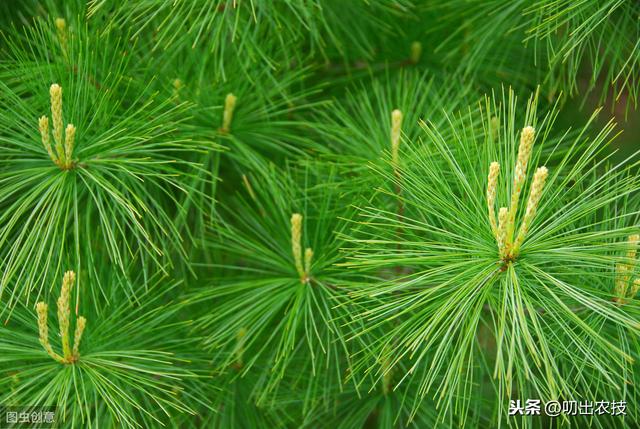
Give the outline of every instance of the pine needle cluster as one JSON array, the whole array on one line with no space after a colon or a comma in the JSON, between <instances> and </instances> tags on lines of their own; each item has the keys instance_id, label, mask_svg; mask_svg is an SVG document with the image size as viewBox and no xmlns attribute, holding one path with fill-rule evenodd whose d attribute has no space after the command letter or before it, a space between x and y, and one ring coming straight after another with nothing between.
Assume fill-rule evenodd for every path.
<instances>
[{"instance_id":1,"label":"pine needle cluster","mask_svg":"<svg viewBox=\"0 0 640 429\"><path fill-rule=\"evenodd\" d=\"M0 420L8 409L29 412L53 410L59 428L440 428L624 428L637 426L640 347L640 164L635 147L622 147L625 141L635 142L640 74L639 3L631 1L502 0L348 0L271 1L263 0L25 0L0 3ZM607 403L609 412L551 415L545 405Z\"/></svg>"}]
</instances>

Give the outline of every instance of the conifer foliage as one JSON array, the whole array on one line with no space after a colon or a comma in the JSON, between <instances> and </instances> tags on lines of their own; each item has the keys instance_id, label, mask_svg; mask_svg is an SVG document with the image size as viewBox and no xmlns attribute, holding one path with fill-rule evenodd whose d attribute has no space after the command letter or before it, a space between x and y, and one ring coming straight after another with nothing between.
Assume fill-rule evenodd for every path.
<instances>
[{"instance_id":1,"label":"conifer foliage","mask_svg":"<svg viewBox=\"0 0 640 429\"><path fill-rule=\"evenodd\" d=\"M635 153L640 85L640 3L635 1L459 0L301 1L232 0L28 0L0 4L0 414L0 427L26 427L24 417L52 411L58 428L472 428L624 428L637 426L640 347L640 162ZM24 423L10 425L16 411Z\"/></svg>"}]
</instances>

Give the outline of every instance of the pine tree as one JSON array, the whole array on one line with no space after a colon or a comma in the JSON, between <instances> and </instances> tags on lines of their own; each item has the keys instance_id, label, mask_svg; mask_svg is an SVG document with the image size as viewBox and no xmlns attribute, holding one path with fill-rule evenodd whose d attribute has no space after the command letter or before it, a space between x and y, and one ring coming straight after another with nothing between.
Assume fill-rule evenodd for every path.
<instances>
[{"instance_id":1,"label":"pine tree","mask_svg":"<svg viewBox=\"0 0 640 429\"><path fill-rule=\"evenodd\" d=\"M633 1L464 0L296 1L238 0L26 0L0 4L0 399L0 419L52 410L59 428L473 428L633 428L639 420L636 385L640 382L640 254L640 161L633 148L640 90L640 4Z\"/></svg>"}]
</instances>

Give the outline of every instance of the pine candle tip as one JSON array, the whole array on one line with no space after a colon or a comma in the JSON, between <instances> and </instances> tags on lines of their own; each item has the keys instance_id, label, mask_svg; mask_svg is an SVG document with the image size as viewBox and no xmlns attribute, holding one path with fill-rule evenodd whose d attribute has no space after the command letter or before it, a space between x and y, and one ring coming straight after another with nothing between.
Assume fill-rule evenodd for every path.
<instances>
[{"instance_id":1,"label":"pine candle tip","mask_svg":"<svg viewBox=\"0 0 640 429\"><path fill-rule=\"evenodd\" d=\"M54 82L50 87L51 109L51 114L53 125L53 136L55 144L55 155L51 156L52 152L51 151L50 156L54 162L62 169L69 169L72 165L70 158L65 152L65 143L68 147L70 146L63 141L63 129L62 94L62 90L61 86ZM48 132L46 139L43 135L43 142L48 139ZM48 145L45 143L48 153ZM73 135L69 137L73 138Z\"/></svg>"},{"instance_id":2,"label":"pine candle tip","mask_svg":"<svg viewBox=\"0 0 640 429\"><path fill-rule=\"evenodd\" d=\"M508 211L507 207L500 207L498 215L497 236L497 240L499 252L502 258L506 253L505 245L506 237L506 226L508 215Z\"/></svg>"},{"instance_id":3,"label":"pine candle tip","mask_svg":"<svg viewBox=\"0 0 640 429\"><path fill-rule=\"evenodd\" d=\"M47 319L48 305L44 302L39 302L36 304L36 308L38 319L37 321L38 325L39 337L39 341L49 356L57 362L64 363L64 360L61 356L54 352L52 347L49 341L49 335L48 330Z\"/></svg>"},{"instance_id":4,"label":"pine candle tip","mask_svg":"<svg viewBox=\"0 0 640 429\"><path fill-rule=\"evenodd\" d=\"M305 274L308 276L311 271L311 266L314 252L311 248L307 248L305 251Z\"/></svg>"},{"instance_id":5,"label":"pine candle tip","mask_svg":"<svg viewBox=\"0 0 640 429\"><path fill-rule=\"evenodd\" d=\"M58 162L57 156L55 155L51 146L49 130L49 120L47 116L43 116L39 118L39 131L41 136L41 140L43 145L49 156L54 163Z\"/></svg>"},{"instance_id":6,"label":"pine candle tip","mask_svg":"<svg viewBox=\"0 0 640 429\"><path fill-rule=\"evenodd\" d=\"M420 61L422 50L422 46L421 42L418 41L414 41L411 45L410 61L414 64L418 63Z\"/></svg>"},{"instance_id":7,"label":"pine candle tip","mask_svg":"<svg viewBox=\"0 0 640 429\"><path fill-rule=\"evenodd\" d=\"M527 164L530 156L533 143L535 136L535 130L532 126L527 126L522 129L521 134L520 145L518 155L518 164L516 170L521 169L522 174L524 174L526 169Z\"/></svg>"},{"instance_id":8,"label":"pine candle tip","mask_svg":"<svg viewBox=\"0 0 640 429\"><path fill-rule=\"evenodd\" d=\"M79 348L82 338L82 336L86 326L86 319L82 316L77 318L76 327L74 335L74 342L72 356L70 357L70 361L77 361L79 357Z\"/></svg>"},{"instance_id":9,"label":"pine candle tip","mask_svg":"<svg viewBox=\"0 0 640 429\"><path fill-rule=\"evenodd\" d=\"M66 359L70 358L72 354L71 352L69 338L70 310L70 295L75 279L75 273L72 271L66 271L63 277L63 281L60 295L57 302L58 308L58 314L60 333L62 341L63 354Z\"/></svg>"},{"instance_id":10,"label":"pine candle tip","mask_svg":"<svg viewBox=\"0 0 640 429\"><path fill-rule=\"evenodd\" d=\"M392 160L393 164L397 167L399 163L399 148L401 128L402 124L403 116L402 112L398 109L394 109L391 113L392 126L391 129L391 140Z\"/></svg>"},{"instance_id":11,"label":"pine candle tip","mask_svg":"<svg viewBox=\"0 0 640 429\"><path fill-rule=\"evenodd\" d=\"M71 167L72 163L72 157L74 145L76 129L73 124L68 124L65 131L65 168Z\"/></svg>"},{"instance_id":12,"label":"pine candle tip","mask_svg":"<svg viewBox=\"0 0 640 429\"><path fill-rule=\"evenodd\" d=\"M74 271L70 270L64 273L63 282L63 290L65 286L66 285L72 285L75 281L76 275Z\"/></svg>"},{"instance_id":13,"label":"pine candle tip","mask_svg":"<svg viewBox=\"0 0 640 429\"><path fill-rule=\"evenodd\" d=\"M54 351L49 342L48 338L47 315L48 307L46 303L42 302L37 303L36 307L40 340L43 347L49 356L60 363L69 364L76 362L79 355L78 351L83 332L86 326L86 319L81 316L77 318L75 332L73 340L74 344L72 350L69 336L70 314L69 301L71 288L72 288L76 278L75 272L71 271L66 271L63 277L61 292L57 301L58 317L63 356L59 355Z\"/></svg>"},{"instance_id":14,"label":"pine candle tip","mask_svg":"<svg viewBox=\"0 0 640 429\"><path fill-rule=\"evenodd\" d=\"M39 339L41 343L45 348L48 352L49 343L48 342L48 330L47 321L48 305L44 302L38 302L36 305L36 309L38 320Z\"/></svg>"},{"instance_id":15,"label":"pine candle tip","mask_svg":"<svg viewBox=\"0 0 640 429\"><path fill-rule=\"evenodd\" d=\"M232 93L228 93L225 99L225 104L223 114L223 123L221 129L221 131L225 132L229 132L237 99L237 97Z\"/></svg>"},{"instance_id":16,"label":"pine candle tip","mask_svg":"<svg viewBox=\"0 0 640 429\"><path fill-rule=\"evenodd\" d=\"M302 235L302 215L298 213L294 213L291 217L291 239L292 251L294 259L295 267L300 279L305 279L305 271L303 266L302 257L301 237Z\"/></svg>"},{"instance_id":17,"label":"pine candle tip","mask_svg":"<svg viewBox=\"0 0 640 429\"><path fill-rule=\"evenodd\" d=\"M530 155L534 140L535 136L535 129L531 126L527 126L522 129L521 134L521 138L519 154L519 158L522 157L519 161L524 161L525 168Z\"/></svg>"},{"instance_id":18,"label":"pine candle tip","mask_svg":"<svg viewBox=\"0 0 640 429\"><path fill-rule=\"evenodd\" d=\"M531 155L535 134L534 127L527 126L522 129L516 164L514 174L514 179L509 214L509 218L507 228L507 245L510 246L513 242L515 226L516 213L523 185L524 185L528 162Z\"/></svg>"},{"instance_id":19,"label":"pine candle tip","mask_svg":"<svg viewBox=\"0 0 640 429\"><path fill-rule=\"evenodd\" d=\"M533 138L535 135L535 128L531 126L527 126L523 128L521 132L521 137L524 139L533 139Z\"/></svg>"},{"instance_id":20,"label":"pine candle tip","mask_svg":"<svg viewBox=\"0 0 640 429\"><path fill-rule=\"evenodd\" d=\"M488 177L489 189L494 191L495 193L495 188L497 184L497 179L499 174L500 168L500 164L495 161L490 164L489 173Z\"/></svg>"},{"instance_id":21,"label":"pine candle tip","mask_svg":"<svg viewBox=\"0 0 640 429\"><path fill-rule=\"evenodd\" d=\"M522 129L521 134L520 144L518 156L518 161L524 163L525 168L529 158L529 157L535 136L535 130L532 126L527 126Z\"/></svg>"},{"instance_id":22,"label":"pine candle tip","mask_svg":"<svg viewBox=\"0 0 640 429\"><path fill-rule=\"evenodd\" d=\"M512 251L514 257L518 255L519 249L527 234L530 226L535 216L537 210L548 173L548 169L544 166L537 168L534 176L533 182L531 186L530 194L525 213L518 233Z\"/></svg>"},{"instance_id":23,"label":"pine candle tip","mask_svg":"<svg viewBox=\"0 0 640 429\"><path fill-rule=\"evenodd\" d=\"M537 207L540 197L542 191L545 184L546 179L548 176L548 169L544 166L537 169L534 175L533 184L532 182L531 188L530 203L534 203L534 208Z\"/></svg>"},{"instance_id":24,"label":"pine candle tip","mask_svg":"<svg viewBox=\"0 0 640 429\"><path fill-rule=\"evenodd\" d=\"M498 233L498 226L496 222L494 208L496 195L497 181L499 173L500 166L498 162L495 161L490 164L490 167L488 177L487 194L488 214L491 228L493 233L497 239Z\"/></svg>"}]
</instances>

